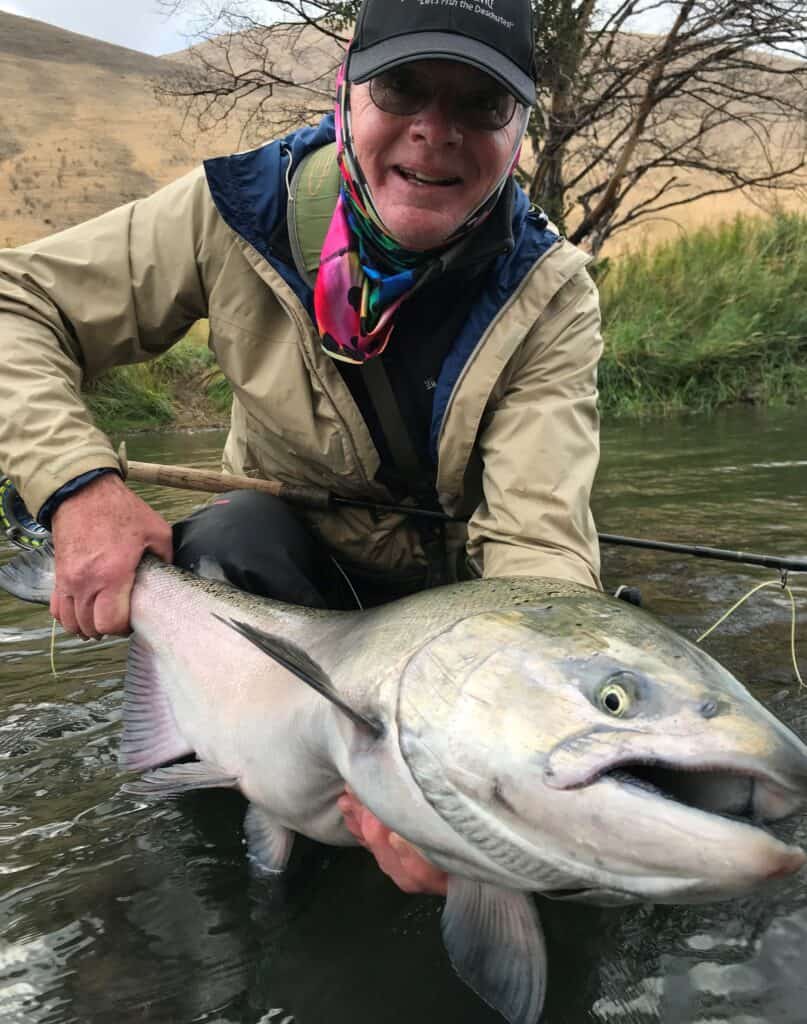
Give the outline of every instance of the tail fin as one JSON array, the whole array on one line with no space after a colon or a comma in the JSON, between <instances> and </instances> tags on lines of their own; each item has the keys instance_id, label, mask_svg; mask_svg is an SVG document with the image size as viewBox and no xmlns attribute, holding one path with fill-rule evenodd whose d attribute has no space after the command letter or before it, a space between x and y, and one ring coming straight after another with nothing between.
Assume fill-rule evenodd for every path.
<instances>
[{"instance_id":1,"label":"tail fin","mask_svg":"<svg viewBox=\"0 0 807 1024\"><path fill-rule=\"evenodd\" d=\"M22 600L34 603L49 604L55 578L54 569L54 551L51 543L47 542L38 547L24 552L0 567L0 588Z\"/></svg>"}]
</instances>

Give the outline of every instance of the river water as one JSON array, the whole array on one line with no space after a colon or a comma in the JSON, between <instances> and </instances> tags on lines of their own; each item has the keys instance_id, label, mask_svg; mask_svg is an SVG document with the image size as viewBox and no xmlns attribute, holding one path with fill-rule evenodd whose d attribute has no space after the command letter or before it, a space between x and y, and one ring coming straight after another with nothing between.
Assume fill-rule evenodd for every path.
<instances>
[{"instance_id":1,"label":"river water","mask_svg":"<svg viewBox=\"0 0 807 1024\"><path fill-rule=\"evenodd\" d=\"M19 1024L490 1024L501 1020L453 977L439 939L439 901L399 894L360 850L337 851L299 842L289 879L280 888L250 875L241 841L242 800L233 794L209 792L148 806L122 794L116 761L126 643L118 640L87 644L56 634L54 679L50 663L50 621L46 611L0 597L0 1023ZM551 962L545 1023L802 1024L807 1018L807 879L794 879L756 898L705 907L639 907L607 910L539 900ZM807 555L807 434L801 413L746 409L709 417L607 425L594 505L601 531L780 554ZM604 580L610 589L621 583L639 585L647 608L692 639L770 571L609 546L604 551ZM802 736L807 736L807 699L795 684L789 649L790 606L784 591L768 587L753 598L704 644ZM143 435L129 440L130 458L214 467L223 439L218 431L176 435ZM193 509L198 495L143 487L142 494L170 519ZM806 576L791 576L802 629L807 605ZM791 838L807 844L807 819L794 825ZM799 651L803 676L807 671L807 635Z\"/></svg>"}]
</instances>

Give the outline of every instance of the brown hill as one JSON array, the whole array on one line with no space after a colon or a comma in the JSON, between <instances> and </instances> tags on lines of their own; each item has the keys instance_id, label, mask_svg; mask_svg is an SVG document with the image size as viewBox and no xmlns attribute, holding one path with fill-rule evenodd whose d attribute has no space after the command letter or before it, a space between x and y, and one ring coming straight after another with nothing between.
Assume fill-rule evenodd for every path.
<instances>
[{"instance_id":1,"label":"brown hill","mask_svg":"<svg viewBox=\"0 0 807 1024\"><path fill-rule=\"evenodd\" d=\"M0 112L0 245L18 244L69 226L154 190L195 166L201 157L233 149L239 135L234 129L207 133L199 142L179 139L181 119L177 109L158 103L153 87L176 67L171 60L154 57L50 26L41 22L0 12L0 80L4 99Z\"/></svg>"},{"instance_id":2,"label":"brown hill","mask_svg":"<svg viewBox=\"0 0 807 1024\"><path fill-rule=\"evenodd\" d=\"M161 59L59 29L44 23L0 12L0 72L4 103L0 110L0 245L18 244L68 226L149 192L183 174L204 157L249 146L300 124L304 112L329 110L333 74L341 52L338 44L315 30L279 25L239 36L219 38L196 47L196 53L212 65L228 65L249 79L249 70L271 67L274 72L303 83L304 88L255 89L223 125L216 120L225 109L205 102L183 122L178 103L157 101L154 89L199 64L188 50ZM743 212L759 213L752 196L732 192L678 208L616 236L607 246L610 254ZM686 187L704 186L703 175L689 172ZM643 184L643 195L652 195L657 183L650 175ZM804 207L804 194L788 196L787 205ZM246 103L253 116L245 122ZM196 117L208 130L199 132Z\"/></svg>"},{"instance_id":3,"label":"brown hill","mask_svg":"<svg viewBox=\"0 0 807 1024\"><path fill-rule=\"evenodd\" d=\"M285 24L281 23L211 37L185 50L169 55L175 69L174 88L192 90L199 85L199 77L214 83L223 68L222 83L227 90L220 99L213 99L209 93L187 103L188 115L195 123L207 126L223 115L237 121L241 129L242 149L258 144L263 140L285 134L305 123L315 123L333 108L335 76L345 51L339 41L311 25ZM233 112L230 91L237 75L241 85L237 107ZM270 75L275 77L272 86L261 85Z\"/></svg>"}]
</instances>

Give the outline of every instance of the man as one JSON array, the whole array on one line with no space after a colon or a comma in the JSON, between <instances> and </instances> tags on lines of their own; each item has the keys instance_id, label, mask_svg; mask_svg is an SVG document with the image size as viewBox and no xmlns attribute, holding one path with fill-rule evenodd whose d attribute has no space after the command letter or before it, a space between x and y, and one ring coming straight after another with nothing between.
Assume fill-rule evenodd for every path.
<instances>
[{"instance_id":1,"label":"man","mask_svg":"<svg viewBox=\"0 0 807 1024\"><path fill-rule=\"evenodd\" d=\"M596 365L601 349L597 294L585 271L586 257L560 238L512 181L534 93L534 39L529 0L501 0L492 8L365 0L337 86L335 117L250 153L216 160L156 194L47 240L0 255L0 339L7 357L0 379L0 462L40 522L53 528L57 582L50 610L67 630L88 637L127 632L134 572L145 550L194 570L211 557L234 584L295 603L343 606L346 578L367 604L468 574L559 576L598 586L598 554L588 499L597 463ZM325 486L338 493L379 502L411 499L471 515L467 534L437 534L408 518L351 510L295 514L279 502L252 494L232 495L172 528L121 482L110 442L92 425L78 394L82 375L162 352L203 315L210 319L212 348L234 388L232 425L224 456L225 470ZM439 880L346 795L346 822L394 876L406 859L418 877L397 877L405 887L441 889Z\"/></svg>"}]
</instances>

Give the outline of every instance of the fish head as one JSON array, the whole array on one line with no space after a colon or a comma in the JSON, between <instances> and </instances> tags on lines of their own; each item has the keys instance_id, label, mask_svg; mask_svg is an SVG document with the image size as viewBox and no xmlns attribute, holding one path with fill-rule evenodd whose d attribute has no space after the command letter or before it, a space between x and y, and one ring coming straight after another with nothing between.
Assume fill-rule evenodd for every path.
<instances>
[{"instance_id":1,"label":"fish head","mask_svg":"<svg viewBox=\"0 0 807 1024\"><path fill-rule=\"evenodd\" d=\"M805 863L804 852L775 838L763 824L793 814L807 801L807 747L712 657L639 609L583 587L579 592L509 609L468 615L423 645L406 666L399 691L398 732L402 754L426 799L472 850L465 868L508 884L579 897L592 892L605 901L700 902L742 894L765 881L790 875Z\"/></svg>"}]
</instances>

